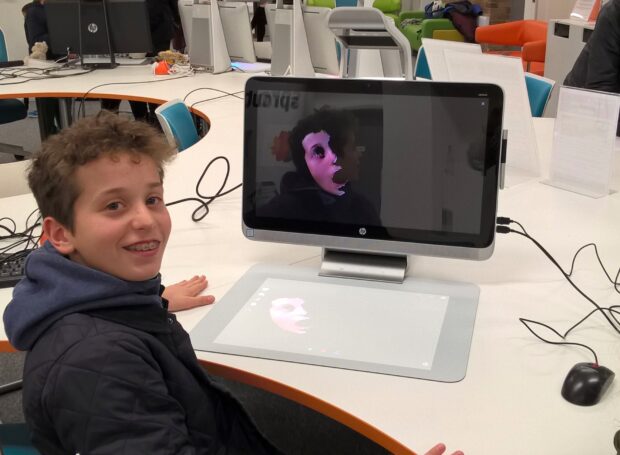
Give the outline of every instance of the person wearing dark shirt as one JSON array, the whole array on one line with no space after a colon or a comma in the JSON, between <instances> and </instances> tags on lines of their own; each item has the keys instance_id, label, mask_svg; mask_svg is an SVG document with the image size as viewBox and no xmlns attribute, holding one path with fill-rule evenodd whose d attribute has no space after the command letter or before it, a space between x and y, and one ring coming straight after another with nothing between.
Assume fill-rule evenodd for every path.
<instances>
[{"instance_id":1,"label":"person wearing dark shirt","mask_svg":"<svg viewBox=\"0 0 620 455\"><path fill-rule=\"evenodd\" d=\"M24 25L29 54L36 42L44 42L48 45L47 58L52 59L55 57L51 51L46 15L44 7L45 0L34 0L29 7L22 8L25 20ZM57 98L36 98L36 102L41 140L45 139L51 135L56 134L60 128L60 113L59 102Z\"/></svg>"},{"instance_id":2,"label":"person wearing dark shirt","mask_svg":"<svg viewBox=\"0 0 620 455\"><path fill-rule=\"evenodd\" d=\"M280 182L280 193L274 197L258 210L260 216L273 217L280 217L321 222L326 221L346 224L381 225L377 211L370 201L352 188L352 183L358 180L361 154L355 143L356 122L354 117L345 111L323 108L298 123L289 136L290 156L297 170L285 173Z\"/></svg>"},{"instance_id":3,"label":"person wearing dark shirt","mask_svg":"<svg viewBox=\"0 0 620 455\"><path fill-rule=\"evenodd\" d=\"M153 53L147 56L156 56L159 52L169 50L171 41L175 35L176 28L180 26L180 16L177 2L173 0L146 0L149 17L149 23L153 48ZM157 104L134 101L130 101L130 106L135 119L155 124L156 123L155 110L158 106ZM101 103L102 109L108 110L114 112L118 112L120 100L114 99L104 99Z\"/></svg>"},{"instance_id":4,"label":"person wearing dark shirt","mask_svg":"<svg viewBox=\"0 0 620 455\"><path fill-rule=\"evenodd\" d=\"M564 81L564 85L574 87L616 93L620 93L620 0L609 0L602 8L598 16L594 30L577 59L572 69ZM620 122L619 120L617 135L620 135Z\"/></svg>"}]
</instances>

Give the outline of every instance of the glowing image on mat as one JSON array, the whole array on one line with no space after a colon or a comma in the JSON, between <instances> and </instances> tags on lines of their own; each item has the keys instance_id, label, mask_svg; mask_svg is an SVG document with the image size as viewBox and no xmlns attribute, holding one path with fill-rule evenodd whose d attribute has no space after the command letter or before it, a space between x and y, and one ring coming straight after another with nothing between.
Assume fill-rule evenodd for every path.
<instances>
[{"instance_id":1,"label":"glowing image on mat","mask_svg":"<svg viewBox=\"0 0 620 455\"><path fill-rule=\"evenodd\" d=\"M308 319L306 310L303 308L304 300L300 298L279 298L271 301L270 315L273 322L281 329L288 332L299 334L305 334L307 330L306 326L300 325L300 323Z\"/></svg>"}]
</instances>

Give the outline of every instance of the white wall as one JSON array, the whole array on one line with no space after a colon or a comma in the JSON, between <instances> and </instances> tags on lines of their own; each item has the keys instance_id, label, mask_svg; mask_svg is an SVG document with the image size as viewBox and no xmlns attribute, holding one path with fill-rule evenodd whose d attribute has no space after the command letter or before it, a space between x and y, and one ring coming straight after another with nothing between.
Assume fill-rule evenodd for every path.
<instances>
[{"instance_id":1,"label":"white wall","mask_svg":"<svg viewBox=\"0 0 620 455\"><path fill-rule=\"evenodd\" d=\"M32 0L0 0L0 26L5 36L9 58L13 60L17 59L21 59L28 54L27 44L24 29L24 20L21 11L22 6Z\"/></svg>"},{"instance_id":2,"label":"white wall","mask_svg":"<svg viewBox=\"0 0 620 455\"><path fill-rule=\"evenodd\" d=\"M537 13L536 17L538 20L561 19L569 18L571 12L576 0L536 0L537 6L536 13ZM527 2L532 0L525 0Z\"/></svg>"}]
</instances>

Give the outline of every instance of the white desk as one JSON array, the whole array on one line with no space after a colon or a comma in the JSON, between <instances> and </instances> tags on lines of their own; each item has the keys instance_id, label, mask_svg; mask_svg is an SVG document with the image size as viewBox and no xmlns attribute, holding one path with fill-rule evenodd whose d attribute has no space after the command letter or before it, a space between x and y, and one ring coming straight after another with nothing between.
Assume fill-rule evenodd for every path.
<instances>
[{"instance_id":1,"label":"white desk","mask_svg":"<svg viewBox=\"0 0 620 455\"><path fill-rule=\"evenodd\" d=\"M441 440L472 455L613 454L612 436L620 426L620 386L615 382L600 404L587 408L571 405L560 396L560 388L566 374L575 363L592 360L588 351L578 348L546 345L533 337L516 319L521 316L549 323L564 330L591 310L591 305L576 293L547 259L527 240L515 235L498 235L494 257L484 263L427 258L413 259L410 273L421 277L474 282L480 286L481 293L467 374L463 382L448 384L352 371L208 353L198 353L213 372L254 384L304 403L352 426L394 451L404 453L407 447L420 452ZM195 273L206 273L211 284L210 291L220 298L253 263L264 263L318 266L319 248L256 243L244 239L240 231L240 191L213 202L210 216L196 225L190 221L191 205L172 206L173 229L161 272L168 283ZM601 199L592 199L531 181L501 192L498 214L518 220L567 268L577 247L592 241L597 242L605 264L617 269L620 257L620 192ZM195 146L180 154L167 171L165 186L168 201L192 194L195 182L208 159L223 153L232 160L230 187L240 181L241 169L243 101L230 97L199 105L211 121L211 132ZM120 94L160 98L181 97L197 83L240 91L245 75L232 74L216 76L201 76L197 81L106 88ZM602 364L620 374L620 339L598 315L571 336L571 341L584 342L596 350ZM618 296L606 281L590 251L578 260L575 281L602 305L618 304ZM0 200L0 214L12 216L20 223L34 203L31 196L27 195ZM541 150L549 151L551 119L536 121ZM178 315L183 325L190 331L209 309L199 308ZM10 300L10 290L0 290L0 308ZM80 80L80 91L94 85ZM51 84L42 90L55 92ZM197 93L196 99L209 93Z\"/></svg>"}]
</instances>

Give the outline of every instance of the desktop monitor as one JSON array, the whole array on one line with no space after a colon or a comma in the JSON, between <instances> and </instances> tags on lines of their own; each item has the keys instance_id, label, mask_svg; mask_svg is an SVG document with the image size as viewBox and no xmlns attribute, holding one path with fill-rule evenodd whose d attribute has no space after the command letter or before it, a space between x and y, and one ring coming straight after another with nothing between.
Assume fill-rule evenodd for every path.
<instances>
[{"instance_id":1,"label":"desktop monitor","mask_svg":"<svg viewBox=\"0 0 620 455\"><path fill-rule=\"evenodd\" d=\"M382 80L309 79L255 77L247 81L245 97L244 177L242 210L244 234L248 239L322 246L328 249L401 255L412 254L485 260L493 253L500 163L503 99L502 89L491 84L413 82Z\"/></svg>"},{"instance_id":2,"label":"desktop monitor","mask_svg":"<svg viewBox=\"0 0 620 455\"><path fill-rule=\"evenodd\" d=\"M83 55L95 55L115 53L147 53L152 52L152 44L147 4L146 0L46 0L45 9L49 33L50 45L54 55L66 55L68 50ZM104 3L107 16L107 22L104 13ZM108 26L110 42L108 42Z\"/></svg>"},{"instance_id":3,"label":"desktop monitor","mask_svg":"<svg viewBox=\"0 0 620 455\"><path fill-rule=\"evenodd\" d=\"M218 2L222 24L229 56L231 60L252 63L257 62L254 45L250 23L250 18L247 3L243 2Z\"/></svg>"},{"instance_id":4,"label":"desktop monitor","mask_svg":"<svg viewBox=\"0 0 620 455\"><path fill-rule=\"evenodd\" d=\"M339 75L339 61L336 38L327 25L327 17L332 9L325 7L316 7L302 6L304 31L307 41L310 61L315 72L324 74ZM289 62L292 43L289 31L277 18L277 5L269 4L265 6L268 27L273 41L277 41L281 51L275 51L272 55L272 73L284 75L287 71L287 66ZM293 10L292 2L284 1L281 10ZM281 43L284 39L287 43Z\"/></svg>"}]
</instances>

